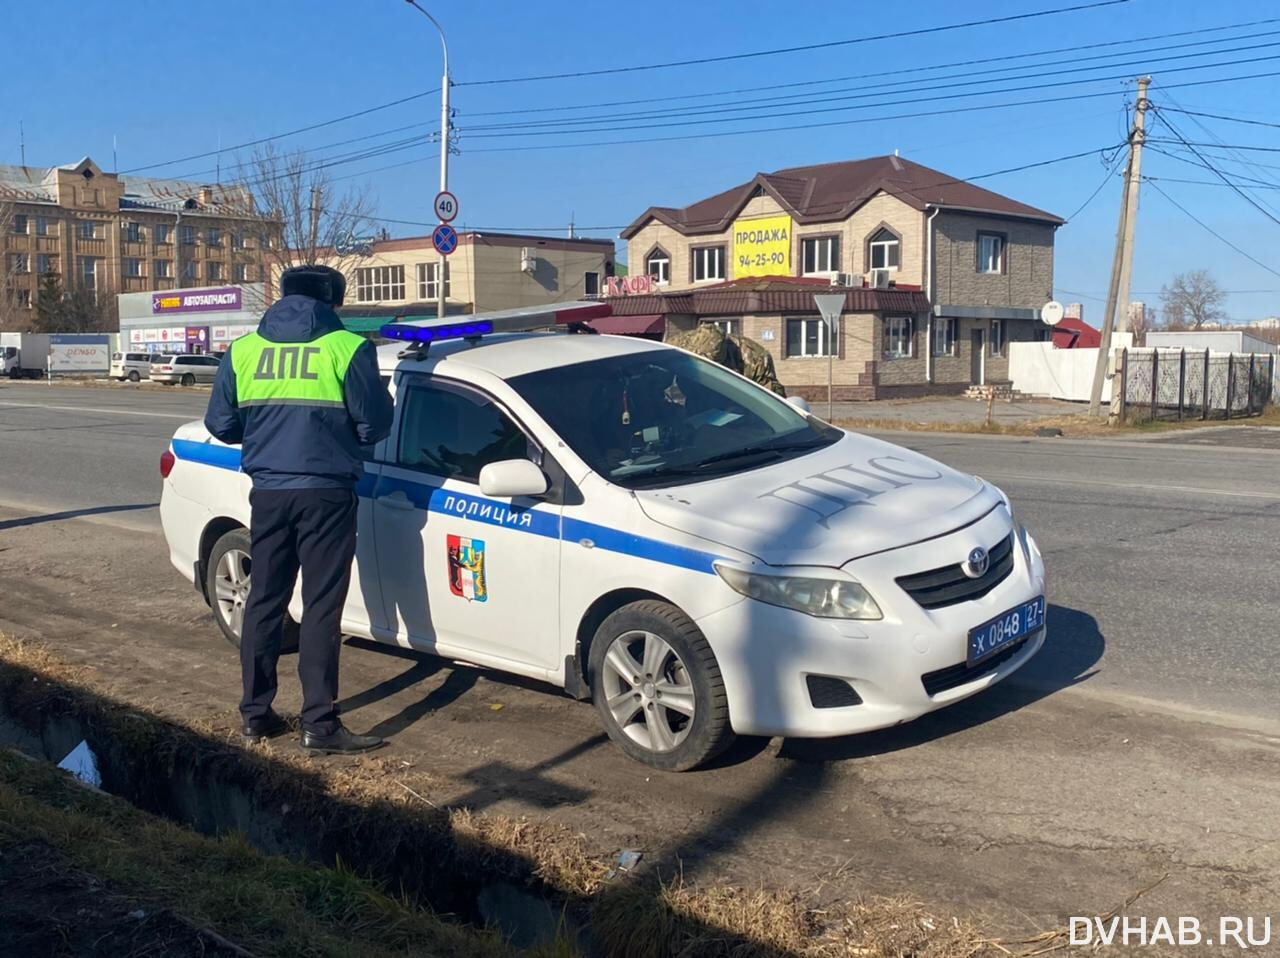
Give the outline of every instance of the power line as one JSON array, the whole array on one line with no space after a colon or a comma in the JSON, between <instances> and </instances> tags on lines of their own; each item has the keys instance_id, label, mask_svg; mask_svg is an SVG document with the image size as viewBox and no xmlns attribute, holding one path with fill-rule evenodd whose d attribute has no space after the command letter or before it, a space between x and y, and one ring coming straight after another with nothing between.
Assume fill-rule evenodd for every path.
<instances>
[{"instance_id":1,"label":"power line","mask_svg":"<svg viewBox=\"0 0 1280 958\"><path fill-rule=\"evenodd\" d=\"M999 24L1106 7L1127 3L1130 0L1098 0L1094 2L1053 9L875 35L780 48L649 64L562 73L457 82L455 86L486 86L551 80L583 78L731 61L832 48L883 40L919 36L975 27Z\"/></svg>"},{"instance_id":2,"label":"power line","mask_svg":"<svg viewBox=\"0 0 1280 958\"><path fill-rule=\"evenodd\" d=\"M955 61L928 66L905 68L895 67L895 74L902 75L993 63L1005 63L1014 60L1160 40L1240 28L1280 23L1280 18L1269 18L1189 31L1183 31L1112 41L1009 54L995 57ZM799 81L662 97L667 101L698 100L713 96L728 96L761 91L811 86L884 76L882 71ZM558 106L466 112L466 117L496 116L556 112L653 103L654 96L640 98ZM1159 50L1171 50L1270 35L1270 32L1233 37L1219 38L1155 48ZM1061 62L1080 62L1111 57L1117 54L1101 54ZM1007 70L1023 69L1020 65L1007 68ZM1038 63L1039 68L1053 64Z\"/></svg>"},{"instance_id":3,"label":"power line","mask_svg":"<svg viewBox=\"0 0 1280 958\"><path fill-rule=\"evenodd\" d=\"M1146 148L1154 152L1198 168L1211 171L1215 169L1206 162L1199 162L1186 156L1170 152L1151 145L1150 140L1146 140ZM1268 181L1256 179L1240 173L1236 173L1235 178L1246 181L1250 184L1270 188L1280 188L1280 184L1276 184ZM1219 180L1217 185L1230 185Z\"/></svg>"},{"instance_id":4,"label":"power line","mask_svg":"<svg viewBox=\"0 0 1280 958\"><path fill-rule=\"evenodd\" d=\"M1116 157L1107 163L1107 167L1102 180L1098 186L1080 206L1071 214L1065 218L1069 222L1077 217L1084 209L1088 207L1110 181L1115 174L1119 159L1122 154L1117 153Z\"/></svg>"},{"instance_id":5,"label":"power line","mask_svg":"<svg viewBox=\"0 0 1280 958\"><path fill-rule=\"evenodd\" d=\"M1175 200L1157 184L1148 180L1148 184L1173 205L1208 232L1239 254L1260 267L1275 275L1280 277L1280 271L1269 266L1254 257L1214 230Z\"/></svg>"},{"instance_id":6,"label":"power line","mask_svg":"<svg viewBox=\"0 0 1280 958\"><path fill-rule=\"evenodd\" d=\"M1214 147L1226 149L1275 153L1280 153L1280 147L1234 144L1224 144L1211 142L1197 141L1191 142L1180 136L1175 140L1164 138L1157 138L1156 142L1170 144L1179 142L1196 152L1195 147ZM1165 123L1169 126L1166 118Z\"/></svg>"},{"instance_id":7,"label":"power line","mask_svg":"<svg viewBox=\"0 0 1280 958\"><path fill-rule=\"evenodd\" d=\"M1182 178L1162 177L1151 177L1150 179L1164 183L1174 183L1194 185L1212 186L1218 188L1230 185L1225 184L1220 181L1199 180ZM1251 186L1251 189L1280 189L1280 184L1259 184Z\"/></svg>"},{"instance_id":8,"label":"power line","mask_svg":"<svg viewBox=\"0 0 1280 958\"><path fill-rule=\"evenodd\" d=\"M1164 107L1165 111L1179 113L1194 117L1210 118L1226 121L1272 128L1280 128L1280 123L1268 122L1221 114L1195 111L1174 107Z\"/></svg>"}]
</instances>

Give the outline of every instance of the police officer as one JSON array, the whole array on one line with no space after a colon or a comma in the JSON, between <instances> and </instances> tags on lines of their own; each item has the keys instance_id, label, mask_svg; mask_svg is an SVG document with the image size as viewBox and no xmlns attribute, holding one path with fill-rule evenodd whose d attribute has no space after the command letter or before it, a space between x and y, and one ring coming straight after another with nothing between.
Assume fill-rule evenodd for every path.
<instances>
[{"instance_id":1,"label":"police officer","mask_svg":"<svg viewBox=\"0 0 1280 958\"><path fill-rule=\"evenodd\" d=\"M309 266L286 269L281 278L282 298L266 311L256 331L235 341L221 363L205 419L206 428L222 442L242 444L242 468L251 478L251 587L244 614L241 639L243 735L255 742L284 732L285 722L272 710L284 621L297 576L301 570L303 609L299 642L299 674L303 688L302 745L312 753L367 752L383 743L377 736L353 734L342 725L337 710L340 620L349 586L356 541L357 500L354 488L363 473L362 451L389 435L393 412L392 400L380 377L373 343L344 329L333 307L343 304L345 281L341 273L329 267Z\"/></svg>"}]
</instances>

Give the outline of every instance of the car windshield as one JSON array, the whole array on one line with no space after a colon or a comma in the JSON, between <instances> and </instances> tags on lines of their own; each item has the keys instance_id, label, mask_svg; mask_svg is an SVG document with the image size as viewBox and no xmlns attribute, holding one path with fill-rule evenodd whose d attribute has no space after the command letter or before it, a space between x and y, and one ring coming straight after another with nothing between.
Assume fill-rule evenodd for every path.
<instances>
[{"instance_id":1,"label":"car windshield","mask_svg":"<svg viewBox=\"0 0 1280 958\"><path fill-rule=\"evenodd\" d=\"M719 366L676 349L663 349L563 366L512 378L509 383L556 431L562 439L594 470L622 487L637 488L693 482L751 469L825 447L837 441L843 434Z\"/></svg>"}]
</instances>

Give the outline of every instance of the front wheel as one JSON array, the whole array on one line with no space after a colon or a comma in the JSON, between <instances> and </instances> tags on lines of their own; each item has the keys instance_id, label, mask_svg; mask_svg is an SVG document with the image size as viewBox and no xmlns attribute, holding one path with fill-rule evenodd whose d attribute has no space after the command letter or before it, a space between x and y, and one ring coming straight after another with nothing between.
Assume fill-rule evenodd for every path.
<instances>
[{"instance_id":1,"label":"front wheel","mask_svg":"<svg viewBox=\"0 0 1280 958\"><path fill-rule=\"evenodd\" d=\"M224 637L236 648L240 648L245 606L249 598L251 563L251 540L248 530L241 528L226 532L215 544L210 554L206 570L206 591L215 620ZM296 650L298 643L298 625L286 612L281 651L288 652Z\"/></svg>"},{"instance_id":2,"label":"front wheel","mask_svg":"<svg viewBox=\"0 0 1280 958\"><path fill-rule=\"evenodd\" d=\"M597 630L589 652L589 675L593 700L611 739L632 759L665 771L687 771L707 762L726 749L734 739L723 680L714 655L701 631L683 612L668 603L653 599L630 603L611 614Z\"/></svg>"}]
</instances>

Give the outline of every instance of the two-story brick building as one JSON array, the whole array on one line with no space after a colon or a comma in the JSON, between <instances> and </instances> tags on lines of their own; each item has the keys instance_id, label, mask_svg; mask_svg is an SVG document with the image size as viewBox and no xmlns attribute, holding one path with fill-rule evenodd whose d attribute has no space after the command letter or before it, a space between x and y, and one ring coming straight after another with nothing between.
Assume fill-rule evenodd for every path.
<instances>
[{"instance_id":1,"label":"two-story brick building","mask_svg":"<svg viewBox=\"0 0 1280 958\"><path fill-rule=\"evenodd\" d=\"M1008 342L1048 338L1038 312L1052 294L1054 232L1063 219L894 155L757 174L752 180L683 208L651 207L624 231L631 273L652 275L659 291L645 295L610 297L620 326L681 330L709 321L762 342L773 354L780 379L791 391L814 398L826 396L828 352L833 349L835 397L853 399L963 391L968 385L1007 381ZM844 314L831 343L812 298L813 292L845 292Z\"/></svg>"}]
</instances>

